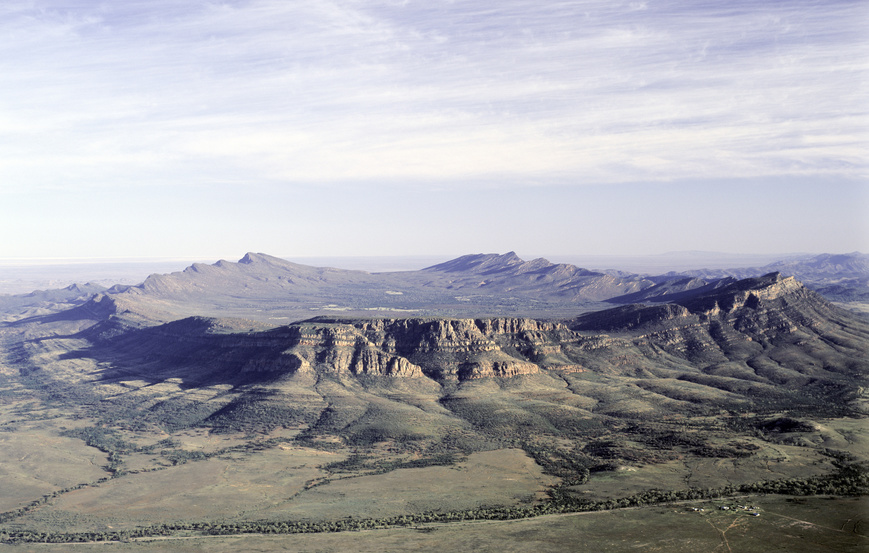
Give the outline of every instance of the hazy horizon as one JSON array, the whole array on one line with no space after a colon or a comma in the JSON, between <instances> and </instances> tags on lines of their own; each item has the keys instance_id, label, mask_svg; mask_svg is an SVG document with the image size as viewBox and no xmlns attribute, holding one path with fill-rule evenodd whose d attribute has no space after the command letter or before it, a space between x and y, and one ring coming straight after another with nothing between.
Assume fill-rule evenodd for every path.
<instances>
[{"instance_id":1,"label":"hazy horizon","mask_svg":"<svg viewBox=\"0 0 869 553\"><path fill-rule=\"evenodd\" d=\"M623 258L667 257L668 256L689 258L693 256L731 258L765 257L778 258L790 256L833 254L864 253L856 250L851 252L839 251L802 251L749 253L696 250L665 251L645 253L575 253L557 252L526 254L514 250L496 251L469 251L438 255L421 253L407 254L375 255L309 255L297 256L257 250L247 250L232 255L216 256L201 255L183 256L126 256L104 257L0 257L0 265L13 265L17 263L24 265L53 264L110 263L168 262L177 261L201 262L205 259L236 261L248 253L260 253L284 259L392 259L437 258L446 257L451 259L465 255L486 254L506 254L512 252L524 259L556 257Z\"/></svg>"},{"instance_id":2,"label":"hazy horizon","mask_svg":"<svg viewBox=\"0 0 869 553\"><path fill-rule=\"evenodd\" d=\"M139 284L151 274L165 274L183 270L195 263L213 264L220 260L238 262L244 254L214 258L203 257L153 258L132 258L12 260L0 258L0 295L26 294L36 290L56 289L75 284L95 283L107 287L114 284L131 285ZM526 261L541 257L555 263L566 263L592 270L616 270L641 274L657 275L672 271L731 269L762 266L777 261L814 254L800 253L778 254L743 254L712 252L686 251L647 255L606 255L516 254ZM481 253L503 254L508 252L466 252L450 256L313 256L305 257L274 255L276 257L304 265L364 271L373 273L418 270L466 255Z\"/></svg>"},{"instance_id":3,"label":"hazy horizon","mask_svg":"<svg viewBox=\"0 0 869 553\"><path fill-rule=\"evenodd\" d=\"M157 0L121 2L32 0L7 2L0 9L3 97L0 107L0 233L0 258L219 258L229 252L262 251L285 257L447 255L456 252L565 252L570 255L632 255L685 250L735 251L748 253L869 251L869 186L866 161L869 4L860 1L704 2L583 0L541 4L524 0L445 2L323 2L262 0L186 3Z\"/></svg>"}]
</instances>

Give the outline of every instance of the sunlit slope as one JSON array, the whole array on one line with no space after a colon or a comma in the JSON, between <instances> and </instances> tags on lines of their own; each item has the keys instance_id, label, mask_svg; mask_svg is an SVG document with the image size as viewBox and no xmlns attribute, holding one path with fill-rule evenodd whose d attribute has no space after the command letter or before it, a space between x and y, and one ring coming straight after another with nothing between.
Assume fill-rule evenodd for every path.
<instances>
[{"instance_id":1,"label":"sunlit slope","mask_svg":"<svg viewBox=\"0 0 869 553\"><path fill-rule=\"evenodd\" d=\"M305 424L307 435L370 443L389 439L439 441L450 438L464 444L523 439L543 434L568 437L626 420L654 420L661 417L787 412L808 416L839 415L857 411L869 357L869 329L864 321L830 304L792 279L775 274L741 281L682 302L652 306L626 306L559 322L520 318L464 319L348 319L320 318L260 331L242 321L195 317L154 326L125 326L129 312L112 313L75 337L17 346L33 360L31 378L67 396L87 396L118 416L157 426L205 425L225 429L265 430L278 426Z\"/></svg>"},{"instance_id":2,"label":"sunlit slope","mask_svg":"<svg viewBox=\"0 0 869 553\"><path fill-rule=\"evenodd\" d=\"M192 315L244 317L277 324L319 315L388 316L474 316L507 314L540 315L568 315L586 310L590 304L650 287L654 282L635 275L616 277L542 259L523 261L512 252L507 254L479 254L466 256L421 270L377 273L301 265L263 254L249 253L237 262L221 261L211 265L195 264L181 272L151 276L140 285L115 289L109 293L114 297L138 305L138 311L151 313L154 318L166 321Z\"/></svg>"}]
</instances>

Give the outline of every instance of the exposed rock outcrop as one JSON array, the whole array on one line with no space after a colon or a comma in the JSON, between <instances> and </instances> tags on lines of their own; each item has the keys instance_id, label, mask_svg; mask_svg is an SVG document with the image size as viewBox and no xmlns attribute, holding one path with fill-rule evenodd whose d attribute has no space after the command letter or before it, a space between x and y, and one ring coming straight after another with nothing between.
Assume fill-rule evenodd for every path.
<instances>
[{"instance_id":1,"label":"exposed rock outcrop","mask_svg":"<svg viewBox=\"0 0 869 553\"><path fill-rule=\"evenodd\" d=\"M353 378L428 379L444 384L488 378L508 378L546 374L560 375L586 371L635 376L660 362L665 367L674 360L711 368L713 375L753 372L751 378L774 382L804 380L823 373L829 361L856 367L852 353L866 350L865 334L850 315L830 304L792 278L770 273L762 277L739 281L678 303L624 306L561 322L509 317L483 318L403 318L357 319L316 318L265 331L238 331L248 324L197 317L145 328L111 327L111 320L123 307L122 299L103 296L76 311L91 318L108 312L110 319L92 336L95 350L114 363L145 367L149 378L156 380L171 377L196 382L242 384L280 380L306 374L314 381L323 376L349 382ZM828 352L822 360L806 361L831 343L844 352Z\"/></svg>"},{"instance_id":2,"label":"exposed rock outcrop","mask_svg":"<svg viewBox=\"0 0 869 553\"><path fill-rule=\"evenodd\" d=\"M133 388L142 402L136 416L151 422L173 420L182 425L203 423L236 430L305 425L310 436L341 436L350 443L371 443L384 440L457 439L477 431L495 439L541 432L573 438L622 418L644 420L693 413L715 418L720 412L758 412L775 418L786 412L796 421L826 414L858 412L869 369L869 326L863 320L830 304L792 279L774 275L730 283L670 304L628 305L563 321L515 317L465 318L319 318L263 329L247 318L188 317L161 324L133 324L140 305L125 296L103 295L77 309L55 314L74 323L45 324L50 319L16 323L15 332L28 339L7 348L29 380L59 396L95 405L111 402L126 413ZM788 433L796 426L776 423L762 431ZM244 264L255 266L268 262L251 256ZM73 328L76 334L55 335L57 328ZM65 347L52 353L53 342Z\"/></svg>"}]
</instances>

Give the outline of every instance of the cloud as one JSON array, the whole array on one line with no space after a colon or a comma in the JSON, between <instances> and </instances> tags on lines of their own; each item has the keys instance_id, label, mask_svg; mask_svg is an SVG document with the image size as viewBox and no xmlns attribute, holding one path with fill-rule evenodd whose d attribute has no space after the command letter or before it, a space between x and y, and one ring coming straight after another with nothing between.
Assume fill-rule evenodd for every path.
<instances>
[{"instance_id":1,"label":"cloud","mask_svg":"<svg viewBox=\"0 0 869 553\"><path fill-rule=\"evenodd\" d=\"M104 186L210 182L216 179L316 183L394 181L414 182L602 183L699 178L746 178L775 175L837 174L850 178L864 173L866 53L867 8L860 2L717 3L568 1L537 3L523 1L327 2L242 1L179 3L166 0L115 3L30 0L3 4L0 28L0 76L4 92L0 111L0 176L1 187Z\"/></svg>"},{"instance_id":2,"label":"cloud","mask_svg":"<svg viewBox=\"0 0 869 553\"><path fill-rule=\"evenodd\" d=\"M577 182L617 182L701 176L725 177L863 171L858 150L867 124L863 103L867 46L861 36L867 10L857 2L746 4L691 3L529 2L292 2L263 1L179 4L174 2L70 3L35 1L5 5L2 76L7 94L3 105L0 168L25 167L44 183L52 179L51 164L73 180L83 166L99 167L87 179L111 179L132 168L152 173L155 161L186 178L211 178L185 174L206 167L289 181L332 181L359 178L454 180L512 176L518 179L572 178Z\"/></svg>"}]
</instances>

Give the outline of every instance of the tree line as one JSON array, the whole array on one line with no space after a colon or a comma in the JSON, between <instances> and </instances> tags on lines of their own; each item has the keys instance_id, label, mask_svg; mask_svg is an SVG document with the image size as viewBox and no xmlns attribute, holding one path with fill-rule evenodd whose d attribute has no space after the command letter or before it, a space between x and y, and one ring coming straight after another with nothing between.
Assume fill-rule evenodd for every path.
<instances>
[{"instance_id":1,"label":"tree line","mask_svg":"<svg viewBox=\"0 0 869 553\"><path fill-rule=\"evenodd\" d=\"M862 464L845 462L840 458L836 459L837 471L831 474L800 479L786 479L727 486L719 488L692 488L684 490L648 490L627 497L600 501L592 501L576 498L564 485L551 489L549 501L533 505L485 507L455 511L409 514L383 518L353 519L319 522L280 521L214 522L187 522L155 525L129 530L106 532L49 532L0 530L0 543L65 543L127 541L138 538L165 536L186 533L193 535L286 534L354 531L372 529L410 527L421 524L487 520L514 520L552 514L598 511L645 506L676 501L713 499L744 494L781 494L797 496L820 495L852 496L869 494L869 470Z\"/></svg>"}]
</instances>

